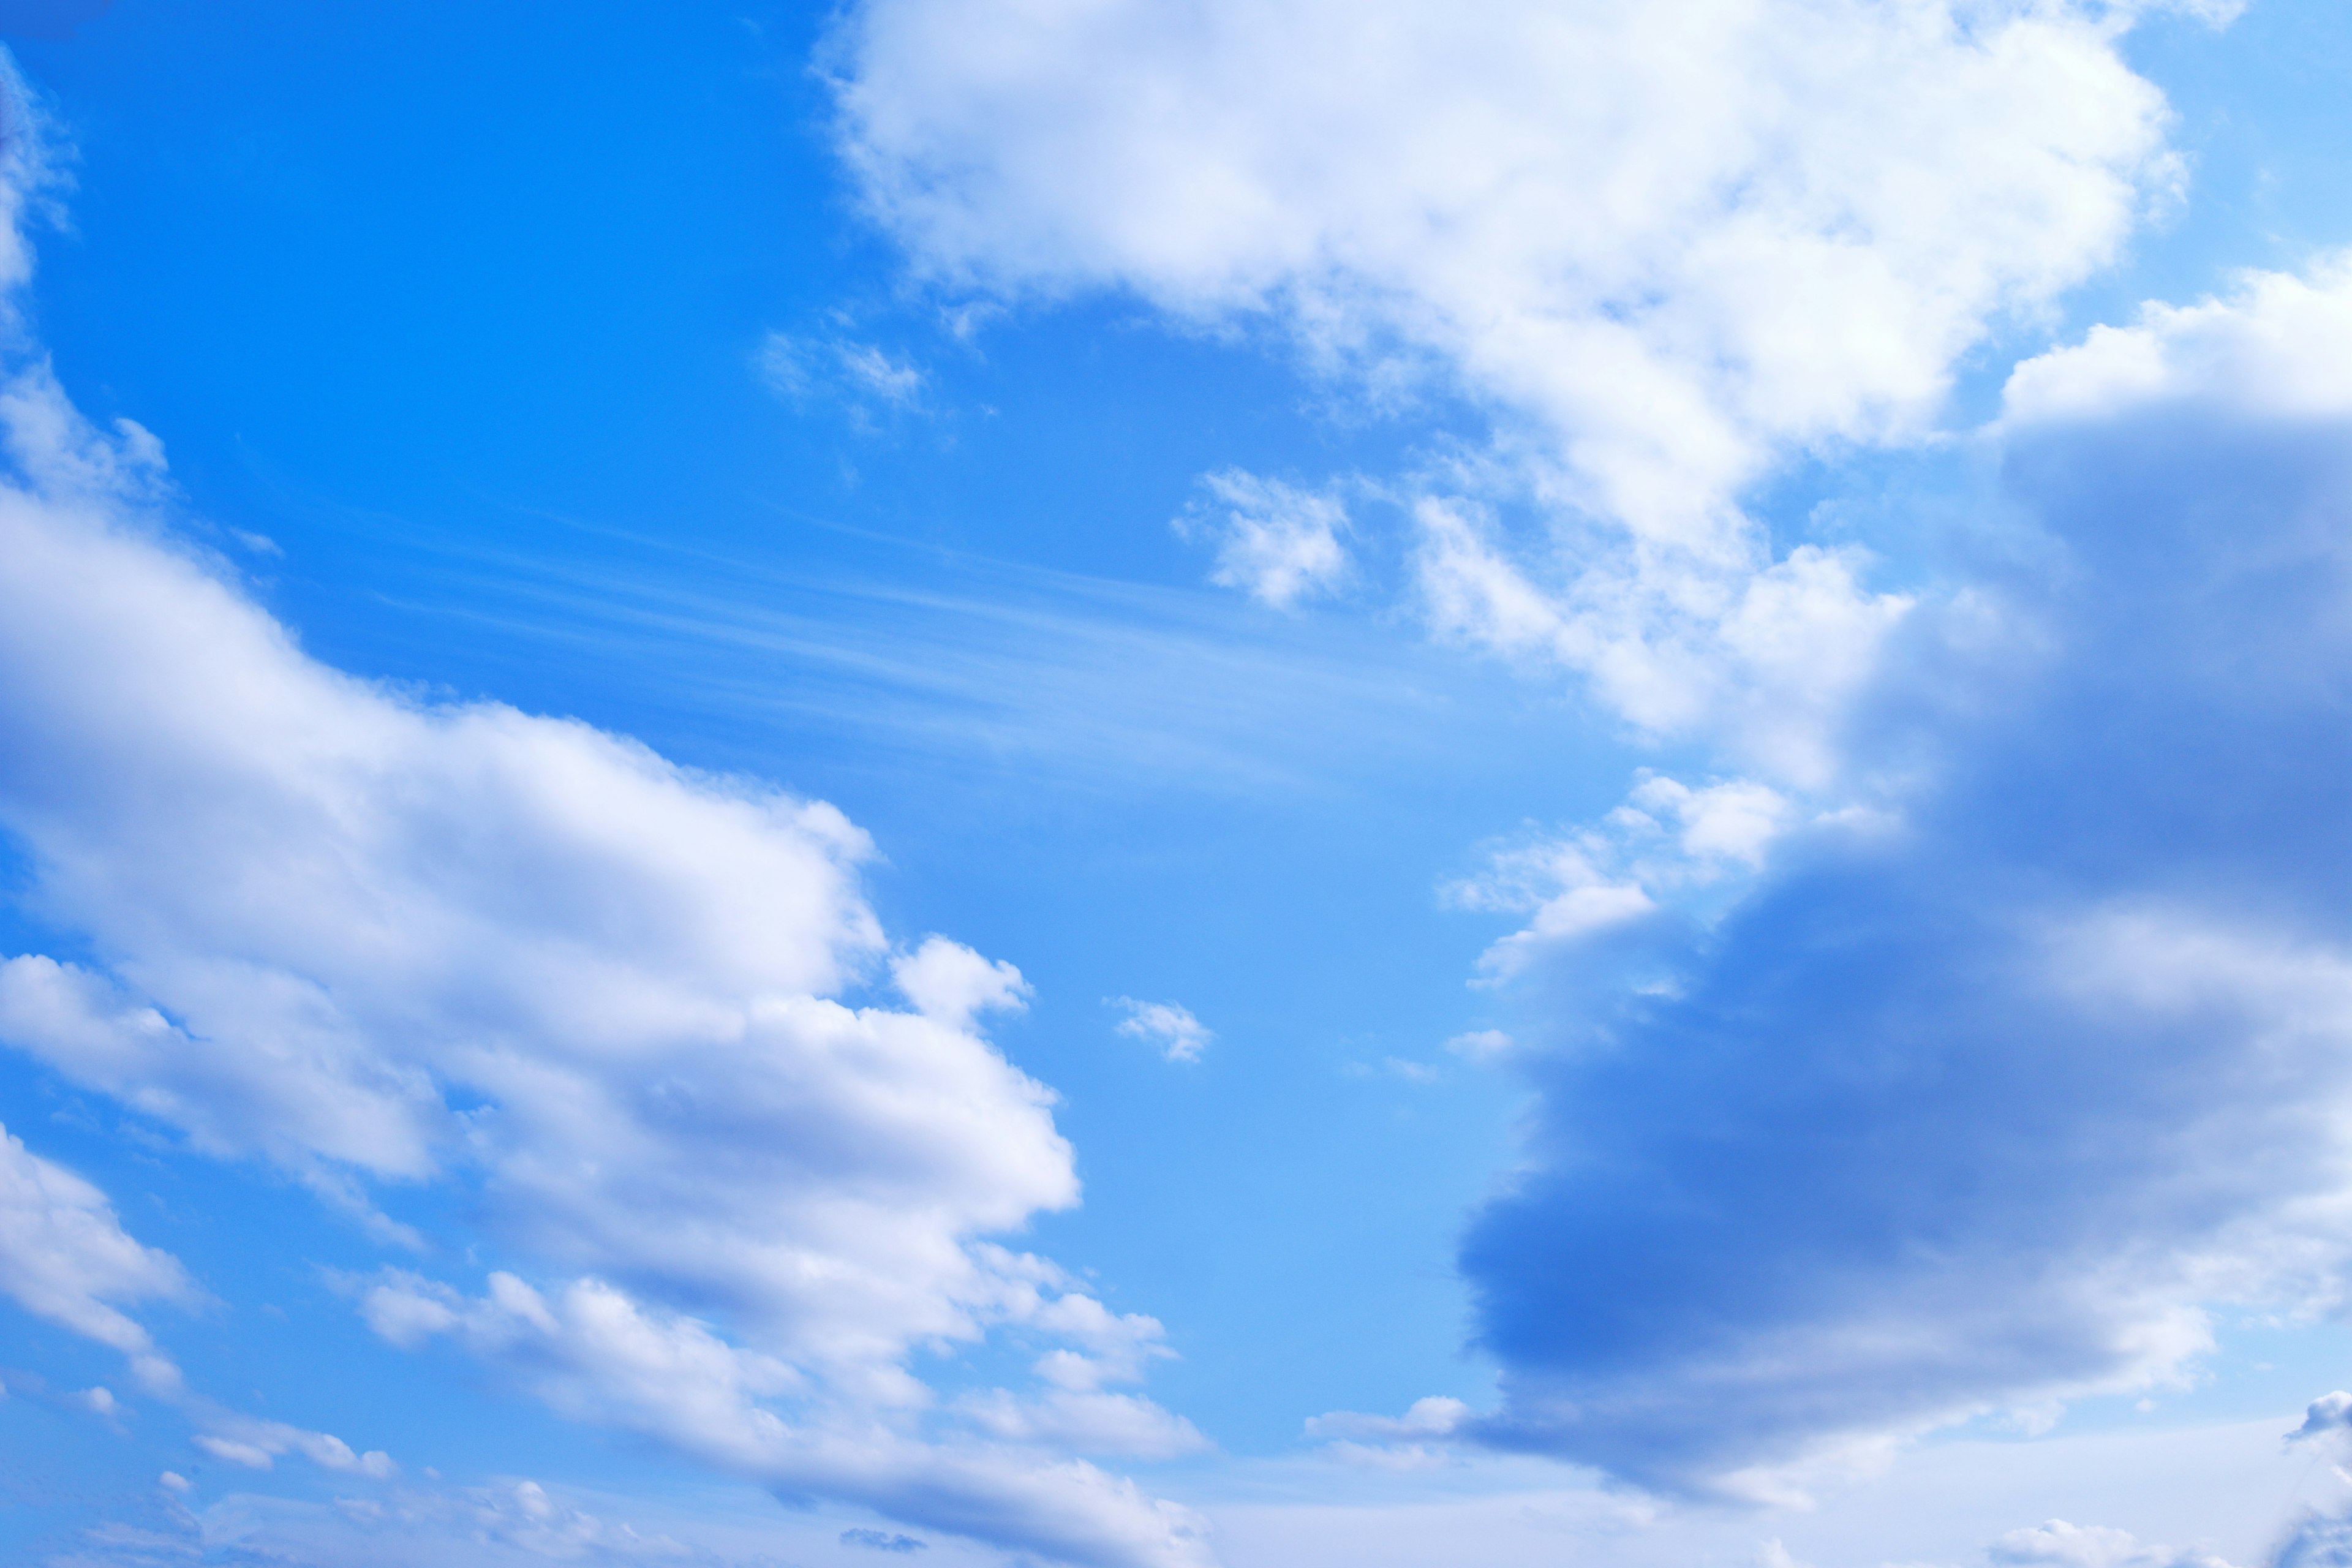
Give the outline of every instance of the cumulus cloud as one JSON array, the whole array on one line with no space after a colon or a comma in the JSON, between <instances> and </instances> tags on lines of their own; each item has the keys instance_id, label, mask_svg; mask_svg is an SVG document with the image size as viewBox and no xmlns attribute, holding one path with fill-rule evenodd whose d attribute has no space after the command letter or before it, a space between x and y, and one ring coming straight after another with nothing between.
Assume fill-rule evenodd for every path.
<instances>
[{"instance_id":1,"label":"cumulus cloud","mask_svg":"<svg viewBox=\"0 0 2352 1568\"><path fill-rule=\"evenodd\" d=\"M1287 608L1301 599L1331 591L1347 574L1349 560L1339 536L1349 526L1345 508L1337 498L1231 469L1207 476L1202 481L1214 504L1197 507L1175 521L1181 537L1216 545L1217 558L1211 580L1278 608Z\"/></svg>"},{"instance_id":2,"label":"cumulus cloud","mask_svg":"<svg viewBox=\"0 0 2352 1568\"><path fill-rule=\"evenodd\" d=\"M1008 0L864 0L841 23L833 53L844 147L874 213L933 279L1014 299L1125 289L1189 321L1268 321L1377 398L1412 388L1465 397L1494 418L1493 459L1544 520L1528 537L1502 539L1438 479L1420 510L1424 584L1437 623L1475 641L1566 661L1645 728L1720 724L1791 775L1823 769L1819 731L1903 606L1862 586L1858 555L1816 549L1777 553L1736 500L1788 452L1912 438L1933 423L1956 361L2001 314L2032 309L2108 259L2143 207L2178 184L2160 94L2123 63L2116 39L2136 8L2055 0L1877 5L1860 0L1706 0L1559 7L1527 0L1463 11L1418 0L1014 5Z\"/></svg>"},{"instance_id":3,"label":"cumulus cloud","mask_svg":"<svg viewBox=\"0 0 2352 1568\"><path fill-rule=\"evenodd\" d=\"M1044 1555L1112 1568L1170 1568L1208 1560L1192 1517L1040 1445L935 1447L919 1427L927 1393L904 1367L913 1347L965 1344L1010 1321L1049 1336L1066 1288L1051 1266L984 1241L1077 1199L1070 1148L1053 1126L1051 1096L973 1030L972 1015L1024 994L1018 972L934 938L887 966L914 1012L859 1000L884 971L887 943L857 884L867 840L832 806L675 765L628 740L488 702L434 704L319 664L214 561L176 536L160 444L135 426L99 431L73 409L35 345L15 341L0 392L0 822L27 860L30 904L90 957L20 953L0 962L0 1039L221 1157L261 1157L362 1213L408 1184L457 1184L547 1292L505 1275L478 1301L423 1282L370 1300L371 1319L394 1338L452 1334L570 1413L635 1427L734 1468ZM95 1193L9 1145L11 1290L69 1325L144 1355L144 1336L112 1304L170 1288L168 1261L127 1241ZM215 1457L258 1466L289 1450L367 1470L338 1440L221 1417L205 1424ZM811 1425L788 1428L764 1401L784 1399Z\"/></svg>"},{"instance_id":4,"label":"cumulus cloud","mask_svg":"<svg viewBox=\"0 0 2352 1568\"><path fill-rule=\"evenodd\" d=\"M2210 401L2241 414L2271 418L2336 418L2352 412L2352 378L2345 375L2341 355L2352 334L2352 252L2326 258L2305 275L2246 272L2232 297L2181 307L2150 301L2132 327L2095 326L2083 342L2028 361L2013 371L2004 393L2005 419L2020 427L2097 419L2158 402Z\"/></svg>"},{"instance_id":5,"label":"cumulus cloud","mask_svg":"<svg viewBox=\"0 0 2352 1568\"><path fill-rule=\"evenodd\" d=\"M1119 1035L1150 1044L1171 1062L1188 1063L1198 1061L1215 1036L1185 1007L1173 1002L1144 1002L1129 997L1118 997L1110 1004L1124 1010L1128 1016L1115 1027Z\"/></svg>"},{"instance_id":6,"label":"cumulus cloud","mask_svg":"<svg viewBox=\"0 0 2352 1568\"><path fill-rule=\"evenodd\" d=\"M1503 1408L1466 1427L1489 1442L1586 1460L1660 1489L1773 1487L1772 1468L1970 1415L2174 1378L2210 1343L2207 1307L2226 1301L2313 1312L2340 1304L2352 1264L2352 929L2343 911L2352 841L2340 805L2352 706L2352 419L2325 399L2252 393L2271 351L2301 364L2326 320L2337 366L2352 366L2352 316L2310 306L2352 283L2330 268L2297 281L2255 280L2229 305L2200 307L2197 357L2179 361L2171 316L2152 310L2110 357L2190 367L2089 399L2050 399L2074 350L2021 371L2000 437L2009 503L2042 531L2031 549L2006 535L1972 591L1923 612L1859 712L1844 787L1872 809L1786 827L1738 903L1657 940L1645 984L1604 992L1579 974L1575 1006L1545 1007L1589 943L1566 931L1522 973L1539 1101L1524 1170L1474 1223L1463 1253L1485 1345L1505 1364ZM2209 382L2196 363L2247 367ZM1733 862L1745 828L1717 841Z\"/></svg>"},{"instance_id":7,"label":"cumulus cloud","mask_svg":"<svg viewBox=\"0 0 2352 1568\"><path fill-rule=\"evenodd\" d=\"M152 1300L186 1301L194 1297L194 1285L175 1258L137 1242L124 1232L103 1192L65 1169L29 1152L21 1140L0 1128L0 1289L27 1311L124 1353L144 1384L163 1390L178 1386L179 1373L157 1350L148 1331L121 1310L122 1305Z\"/></svg>"},{"instance_id":8,"label":"cumulus cloud","mask_svg":"<svg viewBox=\"0 0 2352 1568\"><path fill-rule=\"evenodd\" d=\"M2289 1435L2289 1441L2305 1441L2325 1436L2332 1436L2352 1429L2352 1394L2338 1390L2312 1400L2306 1409L2305 1419L2300 1427Z\"/></svg>"}]
</instances>

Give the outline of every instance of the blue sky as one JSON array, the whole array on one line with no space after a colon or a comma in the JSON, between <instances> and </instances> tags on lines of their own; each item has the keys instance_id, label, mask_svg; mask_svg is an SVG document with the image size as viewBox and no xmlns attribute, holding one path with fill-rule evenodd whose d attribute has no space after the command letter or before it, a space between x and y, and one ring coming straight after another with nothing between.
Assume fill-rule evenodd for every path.
<instances>
[{"instance_id":1,"label":"blue sky","mask_svg":"<svg viewBox=\"0 0 2352 1568\"><path fill-rule=\"evenodd\" d=\"M821 7L115 5L0 6L9 51L0 648L0 1544L36 1563L1067 1563L1096 1568L1547 1563L2231 1568L2340 1562L2352 1534L2345 1403L2352 961L2341 784L2352 487L2352 18L2323 4L1696 0L1667 5L879 1Z\"/></svg>"}]
</instances>

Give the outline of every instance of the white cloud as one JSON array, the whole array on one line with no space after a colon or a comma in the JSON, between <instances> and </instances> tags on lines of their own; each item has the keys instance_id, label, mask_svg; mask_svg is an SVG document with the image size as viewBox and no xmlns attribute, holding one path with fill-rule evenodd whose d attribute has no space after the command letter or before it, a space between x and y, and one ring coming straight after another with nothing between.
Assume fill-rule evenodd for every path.
<instances>
[{"instance_id":1,"label":"white cloud","mask_svg":"<svg viewBox=\"0 0 2352 1568\"><path fill-rule=\"evenodd\" d=\"M1442 890L1448 903L1465 909L1532 912L1528 926L1491 945L1480 963L1489 980L1508 980L1545 955L1649 925L1686 896L1727 883L1737 887L1763 868L1772 843L1798 823L1796 805L1778 791L1751 780L1731 779L1695 787L1644 769L1622 805L1591 827L1497 851L1481 874L1454 881Z\"/></svg>"},{"instance_id":2,"label":"white cloud","mask_svg":"<svg viewBox=\"0 0 2352 1568\"><path fill-rule=\"evenodd\" d=\"M126 1234L102 1192L66 1169L29 1152L21 1140L0 1128L0 1289L26 1310L124 1353L145 1384L163 1392L178 1386L179 1372L156 1349L148 1331L121 1310L121 1305L152 1300L192 1300L194 1288L178 1261L167 1253L142 1245Z\"/></svg>"},{"instance_id":3,"label":"white cloud","mask_svg":"<svg viewBox=\"0 0 2352 1568\"><path fill-rule=\"evenodd\" d=\"M493 1274L487 1296L472 1300L415 1277L394 1274L369 1291L362 1309L373 1327L398 1343L445 1334L513 1369L540 1397L566 1415L640 1433L793 1496L812 1493L865 1504L902 1521L986 1540L1016 1541L1031 1552L1076 1563L1205 1568L1213 1563L1202 1521L1185 1508L1153 1500L1083 1461L1051 1458L1028 1445L1060 1444L1099 1449L1114 1431L1133 1445L1149 1426L1161 1452L1192 1428L1143 1402L1086 1396L1065 1402L982 1404L961 1411L1000 1444L960 1438L922 1442L912 1434L928 1394L908 1379L850 1401L830 1396L782 1359L732 1346L695 1320L651 1311L613 1287L587 1279L544 1296L511 1275ZM782 1420L769 1405L782 1399L799 1406L798 1420ZM1053 1303L1034 1302L1029 1321L1050 1321Z\"/></svg>"},{"instance_id":4,"label":"white cloud","mask_svg":"<svg viewBox=\"0 0 2352 1568\"><path fill-rule=\"evenodd\" d=\"M2004 424L2024 428L2109 417L2153 404L2196 401L2258 418L2329 417L2352 413L2352 380L2344 368L2352 350L2352 252L2326 258L2304 276L2268 272L2242 273L2233 296L2182 307L2150 301L2132 327L2095 326L2083 342L2027 361L2011 373L2004 395Z\"/></svg>"},{"instance_id":5,"label":"white cloud","mask_svg":"<svg viewBox=\"0 0 2352 1568\"><path fill-rule=\"evenodd\" d=\"M200 1416L211 1429L191 1438L196 1447L217 1459L258 1470L272 1469L277 1458L295 1452L323 1469L375 1479L390 1478L398 1469L386 1453L375 1449L360 1454L334 1435L209 1409Z\"/></svg>"},{"instance_id":6,"label":"white cloud","mask_svg":"<svg viewBox=\"0 0 2352 1568\"><path fill-rule=\"evenodd\" d=\"M1309 1436L1378 1441L1443 1437L1452 1435L1470 1415L1469 1407L1462 1401L1446 1396L1431 1396L1416 1401L1402 1417L1385 1417L1352 1412L1334 1412L1307 1419L1305 1429Z\"/></svg>"},{"instance_id":7,"label":"white cloud","mask_svg":"<svg viewBox=\"0 0 2352 1568\"><path fill-rule=\"evenodd\" d=\"M1288 608L1301 599L1329 592L1347 576L1349 560L1339 536L1349 526L1345 508L1338 499L1230 468L1206 477L1202 482L1214 499L1215 506L1198 506L1174 523L1181 536L1192 541L1214 542L1218 560L1211 580L1279 608Z\"/></svg>"},{"instance_id":8,"label":"white cloud","mask_svg":"<svg viewBox=\"0 0 2352 1568\"><path fill-rule=\"evenodd\" d=\"M1138 1395L1097 1392L1085 1394L1057 1389L1026 1401L1001 1388L961 1400L958 1411L987 1435L1009 1442L1046 1445L1080 1453L1160 1459L1200 1451L1209 1447L1206 1438L1188 1421Z\"/></svg>"},{"instance_id":9,"label":"white cloud","mask_svg":"<svg viewBox=\"0 0 2352 1568\"><path fill-rule=\"evenodd\" d=\"M106 958L100 967L25 953L0 962L0 1039L225 1157L264 1157L352 1206L415 1182L462 1186L512 1255L560 1289L501 1282L486 1306L420 1285L373 1312L389 1333L454 1332L569 1412L628 1426L726 1465L798 1482L1041 1555L1114 1568L1174 1568L1208 1560L1189 1516L1045 1447L935 1447L916 1426L889 1427L929 1398L904 1364L915 1348L964 1344L1016 1320L1050 1338L1057 1273L983 1239L1077 1199L1070 1148L1052 1124L1052 1098L970 1027L973 1010L1019 1001L1018 973L934 939L893 966L917 1013L856 1000L883 967L887 942L856 883L867 840L833 807L675 765L626 739L490 703L436 704L326 668L240 590L227 568L173 535L159 445L132 426L100 433L77 414L32 345L17 342L0 394L0 822L27 857L32 903ZM110 1302L163 1292L169 1262L128 1242L94 1193L11 1145L13 1291L72 1326L143 1356L144 1335ZM252 1464L290 1451L364 1474L375 1461L323 1435L198 1412L215 1455ZM788 1427L759 1401L793 1400L812 1426ZM888 1429L873 1446L838 1440L861 1421Z\"/></svg>"},{"instance_id":10,"label":"white cloud","mask_svg":"<svg viewBox=\"0 0 2352 1568\"><path fill-rule=\"evenodd\" d=\"M1197 1061L1215 1037L1186 1007L1175 1003L1150 1003L1129 997L1111 998L1111 1005L1124 1009L1129 1016L1115 1026L1119 1035L1153 1045L1171 1062L1189 1063Z\"/></svg>"},{"instance_id":11,"label":"white cloud","mask_svg":"<svg viewBox=\"0 0 2352 1568\"><path fill-rule=\"evenodd\" d=\"M1475 640L1565 660L1645 729L1722 728L1785 777L1822 771L1822 726L1903 605L1860 586L1860 558L1819 551L1777 555L1736 500L1790 451L1915 438L1937 416L1955 363L2000 315L2031 310L2109 258L2146 204L2176 186L2162 98L2116 51L2134 10L2084 1L1706 0L1559 7L1524 0L1465 12L1419 0L1014 5L1012 0L864 0L841 24L833 52L845 152L874 213L933 279L1014 299L1123 289L1189 321L1272 321L1334 374L1462 395L1495 418L1494 461L1545 520L1536 537L1507 540L1473 530L1440 477L1421 513L1423 576L1438 626Z\"/></svg>"},{"instance_id":12,"label":"white cloud","mask_svg":"<svg viewBox=\"0 0 2352 1568\"><path fill-rule=\"evenodd\" d=\"M968 947L935 935L927 939L915 952L893 959L891 974L899 990L922 1016L956 1028L965 1027L978 1012L992 1010L1021 1010L1033 990L1012 963L987 960Z\"/></svg>"}]
</instances>

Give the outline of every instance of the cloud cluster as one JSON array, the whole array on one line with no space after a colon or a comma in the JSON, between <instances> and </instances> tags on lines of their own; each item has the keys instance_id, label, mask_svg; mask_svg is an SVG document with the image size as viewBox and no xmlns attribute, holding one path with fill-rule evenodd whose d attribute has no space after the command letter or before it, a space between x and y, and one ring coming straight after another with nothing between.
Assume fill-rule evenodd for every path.
<instances>
[{"instance_id":1,"label":"cloud cluster","mask_svg":"<svg viewBox=\"0 0 2352 1568\"><path fill-rule=\"evenodd\" d=\"M855 1496L885 1513L1101 1568L1176 1568L1208 1561L1196 1520L1066 1457L1049 1421L996 1439L935 1403L905 1366L913 1347L965 1344L1006 1323L1096 1358L1135 1336L1045 1263L985 1242L1078 1195L1050 1095L977 1033L975 1013L1021 1004L1019 973L937 938L894 958L856 884L866 839L833 807L674 765L631 741L488 702L433 703L321 666L210 559L173 533L161 445L136 426L100 432L72 409L38 353L18 342L0 395L0 823L27 858L32 907L90 955L73 963L28 952L0 960L0 1040L178 1132L204 1153L272 1161L394 1242L414 1237L378 1208L406 1184L457 1184L548 1293L505 1275L470 1305L446 1285L385 1285L369 1315L396 1338L450 1333L569 1412L643 1430L790 1490ZM95 1194L9 1145L10 1227L47 1227L8 1285L33 1307L140 1354L144 1336L109 1303L166 1293L177 1277L121 1236ZM215 1457L258 1465L290 1447L342 1459L299 1433L218 1427Z\"/></svg>"},{"instance_id":2,"label":"cloud cluster","mask_svg":"<svg viewBox=\"0 0 2352 1568\"><path fill-rule=\"evenodd\" d=\"M1472 1428L1490 1442L1580 1458L1660 1488L1767 1487L1763 1468L1962 1417L2172 1377L2209 1342L2205 1308L2222 1301L2314 1311L2338 1304L2352 1276L2352 929L2341 898L2352 864L2341 781L2352 773L2352 278L2333 266L2116 331L2020 368L1999 437L2009 499L2039 536L2005 535L1972 591L1920 616L1861 711L1845 786L1879 808L1787 832L1748 898L1714 926L1684 930L1662 975L1551 1017L1527 1170L1478 1216L1463 1251L1485 1342L1506 1364L1505 1408ZM1570 941L1528 967L1528 998L1577 957ZM2333 363L2339 386L2283 393L2305 363Z\"/></svg>"},{"instance_id":3,"label":"cloud cluster","mask_svg":"<svg viewBox=\"0 0 2352 1568\"><path fill-rule=\"evenodd\" d=\"M1007 1391L993 1391L1002 1424L977 1411L979 1436L923 1442L887 1419L887 1394L812 1407L809 1374L782 1356L730 1344L700 1321L647 1310L611 1286L582 1280L550 1297L509 1274L492 1274L487 1294L475 1300L415 1276L394 1273L368 1291L362 1309L373 1327L397 1344L445 1335L515 1371L534 1394L565 1415L644 1434L731 1472L760 1479L791 1497L818 1496L857 1502L896 1518L1076 1563L1199 1568L1212 1562L1199 1519L1080 1460L1041 1461L1042 1446L1159 1456L1196 1445L1165 1439L1190 1427L1140 1400L1121 1401L1132 1426L1143 1426L1156 1441L1101 1443L1100 1435L1041 1419L1019 1424L1021 1406ZM1014 1313L1029 1325L1083 1332L1072 1307L1034 1295ZM1097 1334L1115 1355L1138 1327L1096 1309ZM771 1406L780 1401L800 1405L803 1418L787 1422Z\"/></svg>"},{"instance_id":4,"label":"cloud cluster","mask_svg":"<svg viewBox=\"0 0 2352 1568\"><path fill-rule=\"evenodd\" d=\"M1013 3L1009 0L863 0L833 41L843 146L873 212L934 279L1018 299L1123 289L1192 322L1269 321L1377 401L1423 390L1466 398L1494 420L1493 460L1429 476L1418 518L1423 582L1439 626L1501 650L1565 661L1644 728L1718 724L1790 774L1822 769L1817 731L1902 607L1863 586L1859 555L1815 549L1778 554L1736 501L1788 452L1912 438L1933 422L1957 360L2002 316L2032 309L2108 259L2143 207L2178 184L2161 97L2116 50L2136 8L2068 0L1710 0L1562 6L1523 0L1463 10L1422 0ZM1507 538L1481 501L1499 492L1530 502L1546 522L1534 538ZM1759 696L1790 715L1747 727Z\"/></svg>"}]
</instances>

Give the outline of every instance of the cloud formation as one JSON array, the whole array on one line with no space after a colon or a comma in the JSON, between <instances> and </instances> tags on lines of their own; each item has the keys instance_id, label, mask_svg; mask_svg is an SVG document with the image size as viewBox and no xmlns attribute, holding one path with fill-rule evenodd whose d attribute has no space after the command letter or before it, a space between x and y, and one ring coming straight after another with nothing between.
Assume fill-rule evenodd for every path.
<instances>
[{"instance_id":1,"label":"cloud formation","mask_svg":"<svg viewBox=\"0 0 2352 1568\"><path fill-rule=\"evenodd\" d=\"M73 963L29 952L0 960L0 1039L220 1156L269 1160L396 1243L409 1235L377 1205L411 1184L457 1184L546 1289L499 1274L478 1301L430 1280L383 1286L369 1314L393 1338L455 1337L565 1411L635 1428L793 1493L852 1495L894 1516L1099 1568L1185 1568L1209 1561L1195 1519L1066 1456L1045 1427L1000 1440L942 1411L904 1365L913 1347L968 1344L1008 1322L1089 1357L1132 1332L1046 1263L986 1242L1078 1195L1047 1091L975 1032L973 1014L1024 994L1018 972L936 938L894 958L856 881L867 840L832 806L674 765L628 740L488 702L433 703L321 666L215 562L175 534L161 444L135 425L96 430L73 409L34 345L15 342L0 393L0 821L28 860L30 906L91 955ZM93 1192L9 1145L10 1215L37 1250L10 1277L29 1305L138 1354L145 1338L108 1302L166 1292L169 1262L128 1242ZM260 1466L290 1447L341 1463L310 1435L219 1420L214 1457ZM887 970L914 1011L858 999Z\"/></svg>"},{"instance_id":2,"label":"cloud formation","mask_svg":"<svg viewBox=\"0 0 2352 1568\"><path fill-rule=\"evenodd\" d=\"M2342 912L2352 841L2341 806L2352 670L2352 398L2273 392L2308 354L2352 366L2352 283L2332 267L2304 279L2257 279L2233 300L2166 313L2021 368L2000 436L2007 499L2033 526L1987 542L1979 586L1921 614L1854 726L1846 788L1874 809L1805 825L1773 844L1760 881L1720 922L1653 933L1657 968L1637 993L1597 987L1572 942L1556 944L1519 982L1537 1016L1553 996L1527 1170L1476 1218L1462 1257L1479 1300L1480 1339L1506 1365L1504 1409L1470 1428L1489 1442L1581 1459L1661 1489L1766 1488L1765 1468L1969 1415L2174 1377L2208 1344L2211 1303L2320 1311L2344 1299L2352 1189L2352 931ZM2099 368L2117 362L2189 368L2122 381ZM2194 357L2172 327L2197 322Z\"/></svg>"},{"instance_id":3,"label":"cloud formation","mask_svg":"<svg viewBox=\"0 0 2352 1568\"><path fill-rule=\"evenodd\" d=\"M167 1391L179 1385L178 1369L158 1352L148 1331L122 1312L121 1306L153 1300L189 1301L194 1288L176 1258L139 1243L125 1233L103 1193L77 1175L28 1152L22 1141L0 1128L0 1289L28 1311L124 1353L143 1383Z\"/></svg>"},{"instance_id":4,"label":"cloud formation","mask_svg":"<svg viewBox=\"0 0 2352 1568\"><path fill-rule=\"evenodd\" d=\"M1339 537L1349 525L1345 508L1335 497L1297 488L1234 469L1209 475L1202 481L1215 504L1197 507L1175 521L1181 537L1216 544L1217 558L1211 580L1277 608L1288 608L1302 599L1330 592L1348 575L1349 557Z\"/></svg>"},{"instance_id":5,"label":"cloud formation","mask_svg":"<svg viewBox=\"0 0 2352 1568\"><path fill-rule=\"evenodd\" d=\"M2084 1L1677 0L1677 4L1450 7L1415 0L1011 5L1008 0L866 0L846 14L833 45L843 147L874 214L932 279L1017 300L1124 290L1191 322L1267 321L1376 403L1427 393L1464 397L1493 420L1491 453L1425 474L1415 520L1428 612L1440 629L1507 654L1564 662L1645 730L1716 730L1789 778L1822 773L1821 733L1903 605L1867 589L1857 552L1773 544L1737 505L1741 493L1790 453L1911 439L1932 426L1956 362L2001 316L2033 308L2108 260L2144 207L2178 185L2160 93L2127 68L2116 46L2137 9ZM1533 506L1538 527L1501 528L1498 500Z\"/></svg>"}]
</instances>

